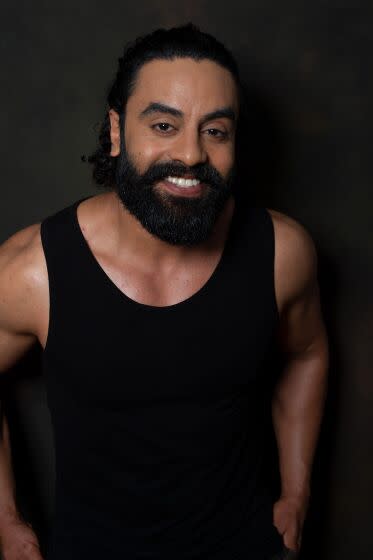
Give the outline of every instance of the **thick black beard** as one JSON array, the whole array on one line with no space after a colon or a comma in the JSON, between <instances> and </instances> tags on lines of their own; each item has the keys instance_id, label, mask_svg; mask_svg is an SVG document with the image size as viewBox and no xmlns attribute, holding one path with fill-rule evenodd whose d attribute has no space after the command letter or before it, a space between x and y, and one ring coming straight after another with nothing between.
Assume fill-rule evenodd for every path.
<instances>
[{"instance_id":1,"label":"thick black beard","mask_svg":"<svg viewBox=\"0 0 373 560\"><path fill-rule=\"evenodd\" d=\"M123 148L118 158L116 173L116 185L115 192L124 206L142 225L147 231L162 240L173 245L194 246L207 240L211 233L218 217L224 208L227 201L232 194L232 190L235 168L232 168L226 181L215 168L207 164L199 164L189 168L177 163L167 162L153 165L141 176ZM199 197L185 197L164 192L154 184L170 175L182 177L189 173L207 185Z\"/></svg>"}]
</instances>

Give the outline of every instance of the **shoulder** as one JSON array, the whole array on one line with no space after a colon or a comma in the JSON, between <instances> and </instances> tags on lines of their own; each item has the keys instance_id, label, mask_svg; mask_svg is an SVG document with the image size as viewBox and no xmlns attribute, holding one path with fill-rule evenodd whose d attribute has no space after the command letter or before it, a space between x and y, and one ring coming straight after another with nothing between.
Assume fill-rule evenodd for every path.
<instances>
[{"instance_id":1,"label":"shoulder","mask_svg":"<svg viewBox=\"0 0 373 560\"><path fill-rule=\"evenodd\" d=\"M40 230L41 223L35 223L16 232L9 237L0 246L0 273L10 269L15 271L16 269L25 270L28 266L33 264L39 255L42 249L41 245Z\"/></svg>"},{"instance_id":2,"label":"shoulder","mask_svg":"<svg viewBox=\"0 0 373 560\"><path fill-rule=\"evenodd\" d=\"M290 302L302 296L307 290L312 288L315 284L317 276L317 253L314 241L305 226L293 218L283 213L273 209L267 209L271 216L274 228L275 242L275 278L276 292L280 309Z\"/></svg>"},{"instance_id":3,"label":"shoulder","mask_svg":"<svg viewBox=\"0 0 373 560\"><path fill-rule=\"evenodd\" d=\"M310 234L303 224L297 221L293 218L279 211L268 208L274 226L275 236L276 251L281 258L281 260L285 260L289 265L296 259L300 259L299 264L306 265L312 265L316 256L316 250L314 242Z\"/></svg>"},{"instance_id":4,"label":"shoulder","mask_svg":"<svg viewBox=\"0 0 373 560\"><path fill-rule=\"evenodd\" d=\"M46 265L40 235L40 223L35 223L14 233L0 245L0 289L2 296L0 302L0 322L5 324L0 326L16 331L34 332L36 313L43 297L48 296L48 279Z\"/></svg>"}]
</instances>

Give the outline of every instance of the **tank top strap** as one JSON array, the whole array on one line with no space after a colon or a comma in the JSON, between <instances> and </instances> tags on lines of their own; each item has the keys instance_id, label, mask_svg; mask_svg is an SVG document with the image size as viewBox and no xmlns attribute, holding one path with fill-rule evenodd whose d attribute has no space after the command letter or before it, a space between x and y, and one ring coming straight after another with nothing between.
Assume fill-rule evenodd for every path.
<instances>
[{"instance_id":1,"label":"tank top strap","mask_svg":"<svg viewBox=\"0 0 373 560\"><path fill-rule=\"evenodd\" d=\"M50 346L51 334L55 334L61 324L68 324L71 320L71 311L76 305L80 298L85 287L83 283L87 277L87 271L83 264L81 248L77 243L76 233L73 226L73 216L79 203L91 196L82 198L50 215L43 219L40 225L40 236L48 273L49 297L49 321L48 334L45 349Z\"/></svg>"},{"instance_id":2,"label":"tank top strap","mask_svg":"<svg viewBox=\"0 0 373 560\"><path fill-rule=\"evenodd\" d=\"M226 284L232 286L236 285L237 289L245 300L245 292L251 292L259 301L264 300L271 306L276 320L278 316L275 294L274 264L275 254L275 236L273 222L270 212L266 207L257 206L239 205L236 210L235 221L226 260L225 275Z\"/></svg>"},{"instance_id":3,"label":"tank top strap","mask_svg":"<svg viewBox=\"0 0 373 560\"><path fill-rule=\"evenodd\" d=\"M60 258L63 256L69 261L76 250L76 235L73 226L73 219L77 206L83 201L92 197L88 196L79 199L67 206L48 216L41 222L40 231L42 244L47 263L58 267L61 262L66 269L66 261Z\"/></svg>"}]
</instances>

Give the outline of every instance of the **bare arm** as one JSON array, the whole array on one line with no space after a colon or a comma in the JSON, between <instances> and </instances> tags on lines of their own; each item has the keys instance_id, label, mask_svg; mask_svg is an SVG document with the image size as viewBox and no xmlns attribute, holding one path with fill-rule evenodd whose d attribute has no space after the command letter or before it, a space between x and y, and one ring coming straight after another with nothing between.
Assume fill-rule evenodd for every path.
<instances>
[{"instance_id":1,"label":"bare arm","mask_svg":"<svg viewBox=\"0 0 373 560\"><path fill-rule=\"evenodd\" d=\"M0 525L10 519L14 519L18 517L18 514L15 501L15 482L12 469L10 443L8 426L5 414L3 412L3 407L0 402L1 427L0 440L0 505Z\"/></svg>"},{"instance_id":2,"label":"bare arm","mask_svg":"<svg viewBox=\"0 0 373 560\"><path fill-rule=\"evenodd\" d=\"M286 358L285 366L275 390L272 403L272 413L279 454L279 463L281 479L281 497L276 510L278 527L284 538L285 546L299 551L302 530L310 494L310 482L313 462L326 396L329 359L327 335L321 314L317 273L317 255L312 239L301 225L287 217L283 220L279 219L275 226L277 247L276 251L275 268L276 284L280 315L278 334L279 345Z\"/></svg>"},{"instance_id":3,"label":"bare arm","mask_svg":"<svg viewBox=\"0 0 373 560\"><path fill-rule=\"evenodd\" d=\"M10 369L37 341L38 319L38 306L40 305L41 281L44 271L40 267L40 256L39 225L37 224L19 231L0 246L0 374ZM8 553L4 558L16 558L27 549L31 554L25 558L40 558L38 550L37 540L28 524L24 523L17 509L15 498L15 481L12 469L11 450L8 426L0 396L0 527L1 549L4 555L6 549Z\"/></svg>"}]
</instances>

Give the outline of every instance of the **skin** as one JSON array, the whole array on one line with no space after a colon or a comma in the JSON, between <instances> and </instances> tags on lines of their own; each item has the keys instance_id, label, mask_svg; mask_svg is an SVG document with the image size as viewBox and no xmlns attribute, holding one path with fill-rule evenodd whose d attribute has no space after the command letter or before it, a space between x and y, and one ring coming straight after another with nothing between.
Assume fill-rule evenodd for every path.
<instances>
[{"instance_id":1,"label":"skin","mask_svg":"<svg viewBox=\"0 0 373 560\"><path fill-rule=\"evenodd\" d=\"M304 227L293 219L277 211L269 209L274 224L275 238L274 276L276 300L280 316L277 338L282 350L287 357L286 365L273 395L273 420L279 449L282 495L274 505L273 521L288 548L298 552L310 494L311 468L325 400L328 364L328 344L320 308L316 251L313 241ZM143 173L151 164L168 161L178 162L190 167L201 162L209 162L225 179L234 163L235 125L229 118L221 118L199 125L203 116L219 107L230 106L239 114L236 86L229 72L211 61L196 62L190 59L177 59L173 61L152 61L141 68L135 90L127 105L125 128L125 145L139 172ZM115 284L132 299L150 305L170 305L188 298L202 287L211 275L220 258L234 208L234 198L228 200L210 237L196 247L173 246L151 235L121 204L113 191L95 196L79 205L78 214L80 227L96 259ZM33 344L38 343L44 348L48 332L49 300L48 274L40 237L40 222L16 232L0 246L0 372L9 369ZM15 505L6 420L4 419L2 433L4 445L0 445L0 534L6 560L37 560L41 558L36 537L31 528L20 519ZM156 101L181 110L183 117L154 113L143 118L138 115L149 103ZM112 109L110 113L112 155L117 156L120 150L118 116ZM169 122L171 133L166 135L150 127L161 122ZM207 131L213 129L228 132L223 142Z\"/></svg>"}]
</instances>

